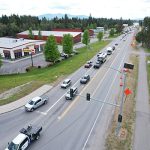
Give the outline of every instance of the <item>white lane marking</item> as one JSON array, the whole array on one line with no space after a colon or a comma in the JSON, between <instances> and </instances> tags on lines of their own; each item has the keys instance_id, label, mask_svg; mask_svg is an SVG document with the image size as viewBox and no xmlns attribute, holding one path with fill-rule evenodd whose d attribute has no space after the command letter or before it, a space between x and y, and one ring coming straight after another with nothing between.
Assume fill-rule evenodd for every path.
<instances>
[{"instance_id":1,"label":"white lane marking","mask_svg":"<svg viewBox=\"0 0 150 150\"><path fill-rule=\"evenodd\" d=\"M43 112L47 114L59 101L65 96L67 92L65 92L52 106L45 112ZM72 88L74 86L79 82L80 78L73 84ZM88 68L88 72L87 70L85 74L87 74L93 67L93 65L89 70ZM108 61L111 57L110 57L106 60ZM119 53L118 53L116 57L117 57ZM115 57L114 61L116 59ZM114 62L113 60L112 64ZM94 57L95 57L95 56L94 55Z\"/></svg>"},{"instance_id":2,"label":"white lane marking","mask_svg":"<svg viewBox=\"0 0 150 150\"><path fill-rule=\"evenodd\" d=\"M39 113L43 115L47 115L46 114L45 112L35 110L36 113Z\"/></svg>"},{"instance_id":3,"label":"white lane marking","mask_svg":"<svg viewBox=\"0 0 150 150\"><path fill-rule=\"evenodd\" d=\"M83 147L82 150L84 150L87 144L87 142L88 142L92 132L95 126L100 115L105 103L103 103L96 118L92 127L87 138L86 142L85 142ZM115 77L110 87L104 100L104 102L105 102L108 96L110 91L112 88L114 81L115 81L117 76L119 72L117 72ZM124 58L122 60L120 65L118 69L120 69L124 60L126 56L126 52L127 53L126 51Z\"/></svg>"}]
</instances>

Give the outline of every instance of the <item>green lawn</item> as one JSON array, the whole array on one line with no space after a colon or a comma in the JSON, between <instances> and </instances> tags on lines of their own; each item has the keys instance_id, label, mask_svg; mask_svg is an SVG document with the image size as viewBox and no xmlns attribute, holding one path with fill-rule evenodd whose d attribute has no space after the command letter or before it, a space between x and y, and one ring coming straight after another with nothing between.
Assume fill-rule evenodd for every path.
<instances>
[{"instance_id":1,"label":"green lawn","mask_svg":"<svg viewBox=\"0 0 150 150\"><path fill-rule=\"evenodd\" d=\"M0 78L0 93L2 93L14 87L30 82L30 87L24 88L23 90L12 97L11 97L6 100L5 98L5 102L2 100L0 100L0 105L5 104L3 103L8 103L9 101L13 101L26 95L26 94L31 92L44 84L49 83L47 84L52 83L60 78L70 74L72 73L80 67L88 60L93 57L93 56L110 42L111 41L101 41L100 43L98 42L91 44L92 50L88 50L85 47L83 48L78 49L78 50L80 53L79 54L69 58L70 59L65 60L50 67L43 68L39 69L35 69L30 72L22 74L6 75L1 75ZM88 54L87 55L87 50L88 52Z\"/></svg>"},{"instance_id":2,"label":"green lawn","mask_svg":"<svg viewBox=\"0 0 150 150\"><path fill-rule=\"evenodd\" d=\"M149 93L150 91L150 65L149 63L148 65L146 61L147 67L147 75L148 81ZM148 56L147 59L147 61L150 61L150 56Z\"/></svg>"}]
</instances>

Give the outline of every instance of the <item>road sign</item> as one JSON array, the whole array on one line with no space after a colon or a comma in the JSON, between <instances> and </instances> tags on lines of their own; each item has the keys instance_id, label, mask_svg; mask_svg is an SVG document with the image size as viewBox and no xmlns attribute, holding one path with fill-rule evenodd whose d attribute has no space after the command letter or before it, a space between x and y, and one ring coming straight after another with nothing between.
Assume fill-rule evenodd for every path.
<instances>
[{"instance_id":1,"label":"road sign","mask_svg":"<svg viewBox=\"0 0 150 150\"><path fill-rule=\"evenodd\" d=\"M24 52L31 52L31 50L26 48L27 49L23 49Z\"/></svg>"},{"instance_id":2,"label":"road sign","mask_svg":"<svg viewBox=\"0 0 150 150\"><path fill-rule=\"evenodd\" d=\"M124 92L126 96L133 93L132 92L131 89L130 91L128 87L127 90L126 88Z\"/></svg>"},{"instance_id":3,"label":"road sign","mask_svg":"<svg viewBox=\"0 0 150 150\"><path fill-rule=\"evenodd\" d=\"M133 64L125 63L124 64L124 68L128 69L132 69L133 71L134 65Z\"/></svg>"}]
</instances>

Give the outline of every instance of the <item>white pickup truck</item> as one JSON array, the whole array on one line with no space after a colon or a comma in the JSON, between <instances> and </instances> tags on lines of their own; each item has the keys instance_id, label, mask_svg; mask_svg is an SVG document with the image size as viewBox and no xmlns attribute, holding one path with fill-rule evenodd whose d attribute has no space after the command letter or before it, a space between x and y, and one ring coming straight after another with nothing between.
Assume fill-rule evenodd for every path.
<instances>
[{"instance_id":1,"label":"white pickup truck","mask_svg":"<svg viewBox=\"0 0 150 150\"><path fill-rule=\"evenodd\" d=\"M48 98L49 100L48 96L44 96L42 97L35 97L28 102L25 106L25 110L28 111L33 111L37 108L44 104L47 104Z\"/></svg>"},{"instance_id":2,"label":"white pickup truck","mask_svg":"<svg viewBox=\"0 0 150 150\"><path fill-rule=\"evenodd\" d=\"M23 128L18 132L20 132L17 137L13 139L9 144L8 142L8 147L4 150L24 150L28 148L28 146L33 142L31 141L38 140L40 136L40 132L42 131L42 127L34 126L29 125L27 128Z\"/></svg>"}]
</instances>

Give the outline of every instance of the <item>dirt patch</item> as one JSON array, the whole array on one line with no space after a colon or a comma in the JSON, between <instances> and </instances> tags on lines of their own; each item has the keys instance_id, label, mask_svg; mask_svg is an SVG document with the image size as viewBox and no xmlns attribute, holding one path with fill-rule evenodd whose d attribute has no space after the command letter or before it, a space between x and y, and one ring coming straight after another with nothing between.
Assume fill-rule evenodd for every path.
<instances>
[{"instance_id":1,"label":"dirt patch","mask_svg":"<svg viewBox=\"0 0 150 150\"><path fill-rule=\"evenodd\" d=\"M116 137L116 129L118 121L119 108L116 108L113 119L111 125L110 129L108 132L108 136L106 140L106 150L127 150L132 149L132 144L134 128L135 118L135 102L136 92L138 73L138 57L134 54L133 53L130 57L130 61L134 64L134 70L127 74L126 87L127 87L132 90L132 94L128 96L127 97L125 103L124 101L123 110L123 114L122 127L118 135Z\"/></svg>"},{"instance_id":2,"label":"dirt patch","mask_svg":"<svg viewBox=\"0 0 150 150\"><path fill-rule=\"evenodd\" d=\"M31 83L32 82L28 82L28 83L18 86L9 90L4 92L5 93L0 94L0 101L2 99L6 99L17 93L22 91L23 89L24 88L30 85Z\"/></svg>"}]
</instances>

